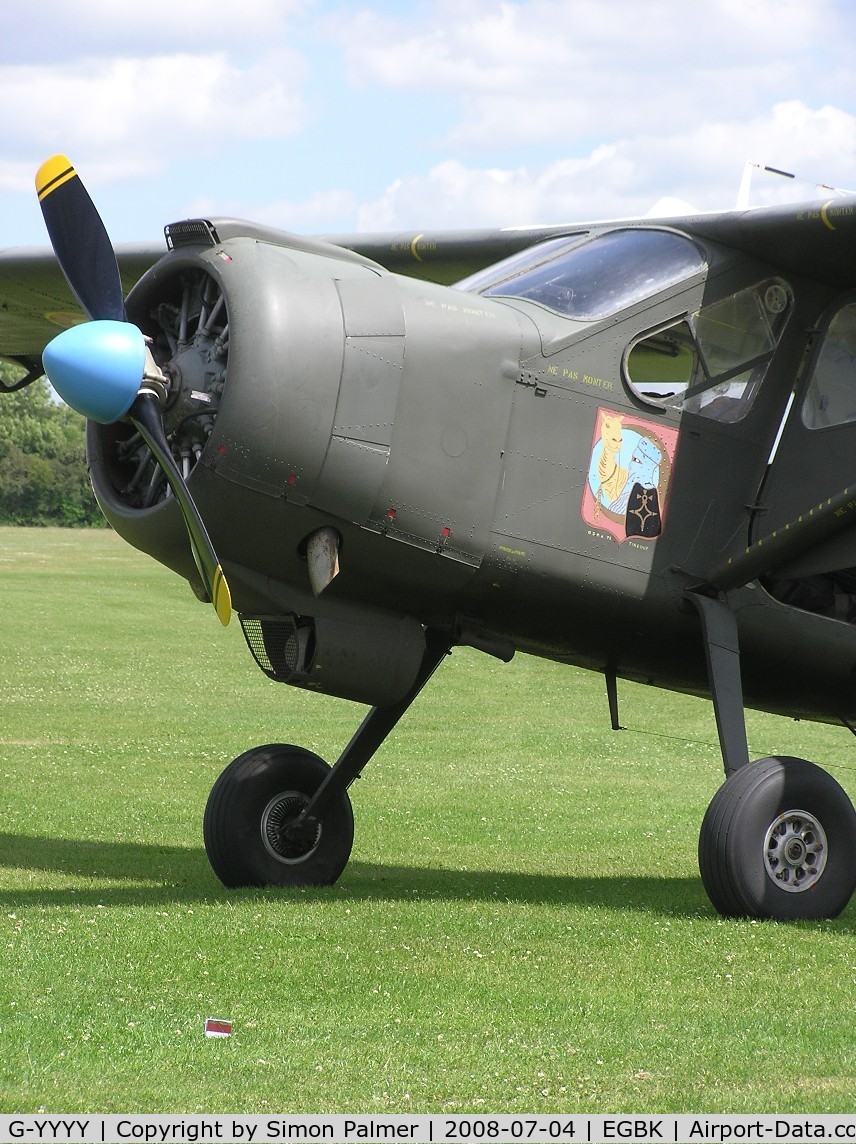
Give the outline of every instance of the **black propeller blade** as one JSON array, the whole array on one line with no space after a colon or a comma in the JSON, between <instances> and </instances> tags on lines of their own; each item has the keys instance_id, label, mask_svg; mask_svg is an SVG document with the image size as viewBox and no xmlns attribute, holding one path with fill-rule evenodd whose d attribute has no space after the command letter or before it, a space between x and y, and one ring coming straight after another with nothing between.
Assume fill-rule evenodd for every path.
<instances>
[{"instance_id":1,"label":"black propeller blade","mask_svg":"<svg viewBox=\"0 0 856 1144\"><path fill-rule=\"evenodd\" d=\"M224 626L228 624L231 613L231 601L228 585L200 515L171 452L165 435L159 398L154 390L144 387L137 395L129 412L129 416L162 467L183 514L196 564L218 616Z\"/></svg>"},{"instance_id":2,"label":"black propeller blade","mask_svg":"<svg viewBox=\"0 0 856 1144\"><path fill-rule=\"evenodd\" d=\"M126 416L136 427L163 470L182 513L197 568L220 621L226 626L231 616L231 600L228 585L208 533L167 442L160 402L167 382L153 358L141 331L126 320L120 276L113 246L96 208L68 158L58 154L44 163L37 173L36 185L42 211L56 256L71 288L91 322L63 331L44 349L43 362L47 376L66 402L88 418L108 425Z\"/></svg>"},{"instance_id":3,"label":"black propeller blade","mask_svg":"<svg viewBox=\"0 0 856 1144\"><path fill-rule=\"evenodd\" d=\"M82 182L68 159L62 155L56 155L44 163L37 172L36 187L44 219L54 251L69 285L89 318L124 321L126 317L119 271L111 241L101 218Z\"/></svg>"}]
</instances>

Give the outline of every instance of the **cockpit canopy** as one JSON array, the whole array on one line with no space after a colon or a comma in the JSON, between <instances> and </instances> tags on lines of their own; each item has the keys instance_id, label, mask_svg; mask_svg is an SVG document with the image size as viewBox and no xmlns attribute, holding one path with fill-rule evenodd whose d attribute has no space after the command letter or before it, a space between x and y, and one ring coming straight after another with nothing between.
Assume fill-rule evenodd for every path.
<instances>
[{"instance_id":1,"label":"cockpit canopy","mask_svg":"<svg viewBox=\"0 0 856 1144\"><path fill-rule=\"evenodd\" d=\"M512 297L530 300L566 317L587 322L607 318L702 271L706 260L696 245L686 237L669 231L647 228L617 230L592 238L584 234L550 240L524 251L458 283L456 288L490 297Z\"/></svg>"},{"instance_id":2,"label":"cockpit canopy","mask_svg":"<svg viewBox=\"0 0 856 1144\"><path fill-rule=\"evenodd\" d=\"M792 310L792 293L786 281L771 277L667 319L652 328L635 333L624 349L620 365L622 379L635 398L648 405L685 410L726 422L741 420L751 407ZM589 323L607 320L688 284L705 273L709 261L699 246L685 235L655 227L624 227L594 236L587 232L555 238L529 248L458 283L457 288L490 297L528 300L574 322Z\"/></svg>"}]
</instances>

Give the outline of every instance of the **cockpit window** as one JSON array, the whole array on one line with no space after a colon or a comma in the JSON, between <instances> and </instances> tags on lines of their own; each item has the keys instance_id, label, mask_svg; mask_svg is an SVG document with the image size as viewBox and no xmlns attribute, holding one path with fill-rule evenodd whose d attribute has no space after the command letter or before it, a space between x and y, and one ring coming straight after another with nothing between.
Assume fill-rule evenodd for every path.
<instances>
[{"instance_id":1,"label":"cockpit window","mask_svg":"<svg viewBox=\"0 0 856 1144\"><path fill-rule=\"evenodd\" d=\"M749 411L792 309L792 293L784 281L771 278L712 303L684 319L649 332L631 344L624 358L625 377L633 393L647 403L687 410L728 423L741 419Z\"/></svg>"},{"instance_id":2,"label":"cockpit window","mask_svg":"<svg viewBox=\"0 0 856 1144\"><path fill-rule=\"evenodd\" d=\"M534 301L560 314L581 321L592 321L606 318L703 270L706 263L699 249L686 237L667 231L652 229L629 229L610 232L588 241L561 239L530 249L459 284L459 288L474 291L490 297L516 297Z\"/></svg>"},{"instance_id":3,"label":"cockpit window","mask_svg":"<svg viewBox=\"0 0 856 1144\"><path fill-rule=\"evenodd\" d=\"M465 278L454 285L455 289L475 293L482 293L489 288L508 281L519 275L550 262L579 244L588 236L588 232L575 235L565 235L530 246Z\"/></svg>"},{"instance_id":4,"label":"cockpit window","mask_svg":"<svg viewBox=\"0 0 856 1144\"><path fill-rule=\"evenodd\" d=\"M804 424L812 430L856 421L856 303L851 302L837 312L828 327L812 375L802 412Z\"/></svg>"}]
</instances>

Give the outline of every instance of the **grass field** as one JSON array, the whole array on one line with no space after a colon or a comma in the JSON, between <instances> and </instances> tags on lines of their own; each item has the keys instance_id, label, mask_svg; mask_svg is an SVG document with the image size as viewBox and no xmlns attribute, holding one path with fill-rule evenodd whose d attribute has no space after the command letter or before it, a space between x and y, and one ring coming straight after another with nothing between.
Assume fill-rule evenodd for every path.
<instances>
[{"instance_id":1,"label":"grass field","mask_svg":"<svg viewBox=\"0 0 856 1144\"><path fill-rule=\"evenodd\" d=\"M721 776L712 709L700 701L620 684L622 733L610 731L602 678L520 656L507 666L466 650L456 651L351 791L357 826L353 858L337 886L325 890L226 892L211 874L201 842L201 819L209 788L230 759L256 743L295 742L334 760L364 709L276 685L257 671L236 622L225 632L179 580L107 532L0 529L0 1111L281 1112L852 1112L856 1101L856 900L835 922L787 924L721 920L708 904L696 871L697 828ZM795 753L824 764L856 796L856 744L847 731L749 714L752 755ZM233 1019L231 1039L204 1039L205 1016Z\"/></svg>"}]
</instances>

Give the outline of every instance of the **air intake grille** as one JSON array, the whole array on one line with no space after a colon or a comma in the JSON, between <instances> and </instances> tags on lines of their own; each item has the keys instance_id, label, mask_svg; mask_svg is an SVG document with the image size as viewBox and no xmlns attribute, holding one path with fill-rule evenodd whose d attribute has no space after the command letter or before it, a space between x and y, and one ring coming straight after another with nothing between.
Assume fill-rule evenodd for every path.
<instances>
[{"instance_id":1,"label":"air intake grille","mask_svg":"<svg viewBox=\"0 0 856 1144\"><path fill-rule=\"evenodd\" d=\"M270 678L283 682L295 682L305 675L311 663L310 647L313 635L311 625L298 625L296 617L278 618L272 619L240 616L240 620L246 641L258 665Z\"/></svg>"},{"instance_id":2,"label":"air intake grille","mask_svg":"<svg viewBox=\"0 0 856 1144\"><path fill-rule=\"evenodd\" d=\"M169 250L188 245L203 245L214 246L218 241L216 232L212 224L206 220L200 219L194 219L171 224L164 229L167 245Z\"/></svg>"}]
</instances>

